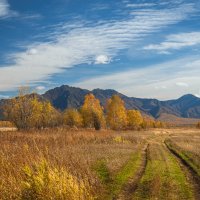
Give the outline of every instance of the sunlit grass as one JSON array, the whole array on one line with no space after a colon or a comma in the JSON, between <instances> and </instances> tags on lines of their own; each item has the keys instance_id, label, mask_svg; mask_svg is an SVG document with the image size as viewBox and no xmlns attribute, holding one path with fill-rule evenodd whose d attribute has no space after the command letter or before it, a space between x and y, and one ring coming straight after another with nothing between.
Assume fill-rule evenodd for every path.
<instances>
[{"instance_id":1,"label":"sunlit grass","mask_svg":"<svg viewBox=\"0 0 200 200\"><path fill-rule=\"evenodd\" d=\"M53 186L54 179L58 179L58 177L73 177L74 183L84 183L91 198L103 199L107 195L109 191L106 185L110 178L117 185L121 185L126 181L128 177L124 178L129 173L133 173L130 167L130 172L126 167L131 161L131 166L134 166L136 160L131 157L137 154L141 145L143 144L143 139L141 139L138 132L117 133L112 131L102 131L98 132L91 130L70 131L70 130L60 128L58 129L48 129L41 131L19 132L4 132L0 133L0 167L1 171L0 176L0 189L1 199L9 200L26 198L32 192L33 194L39 191L40 199L45 199L45 196L41 195L46 193L49 195L48 200L52 194L57 192L56 185ZM42 173L39 176L39 169L42 168L41 160L45 160L47 167L47 169L42 171L50 177L48 181L44 180ZM57 186L64 192L63 186L70 183L64 183L62 178L57 182ZM130 141L128 142L119 142L115 141L115 137L121 137L123 141ZM34 188L36 187L38 178L41 181L39 189ZM114 181L115 174L120 174L117 176L120 181ZM125 169L126 169L126 174L121 173ZM95 171L94 165L98 166ZM103 162L98 164L98 162L103 160ZM61 196L66 194L61 192ZM59 197L54 199L63 199ZM65 199L74 199L70 197ZM109 178L104 178L109 175ZM46 189L43 188L47 185ZM112 189L114 192L116 189Z\"/></svg>"},{"instance_id":2,"label":"sunlit grass","mask_svg":"<svg viewBox=\"0 0 200 200\"><path fill-rule=\"evenodd\" d=\"M194 199L192 190L187 180L186 176L180 167L176 159L166 150L164 146L156 144L151 144L148 154L148 158L147 167L144 175L139 184L139 186L135 194L133 199L143 200L144 199L158 199L169 200L174 199L172 200L187 199Z\"/></svg>"}]
</instances>

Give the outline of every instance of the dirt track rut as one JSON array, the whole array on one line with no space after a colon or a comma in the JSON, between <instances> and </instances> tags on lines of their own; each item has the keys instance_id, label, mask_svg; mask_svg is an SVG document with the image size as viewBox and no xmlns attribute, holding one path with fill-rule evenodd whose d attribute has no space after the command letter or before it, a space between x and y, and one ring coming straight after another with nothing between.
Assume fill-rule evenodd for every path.
<instances>
[{"instance_id":1,"label":"dirt track rut","mask_svg":"<svg viewBox=\"0 0 200 200\"><path fill-rule=\"evenodd\" d=\"M153 136L147 139L148 145L143 149L141 166L139 170L135 176L127 182L117 200L145 199L150 199L154 200L158 199L169 200L173 199L174 200L186 200L193 199L200 200L200 179L176 154L168 149L164 142L167 137L170 137L170 131L160 131L156 130L158 131L153 132Z\"/></svg>"}]
</instances>

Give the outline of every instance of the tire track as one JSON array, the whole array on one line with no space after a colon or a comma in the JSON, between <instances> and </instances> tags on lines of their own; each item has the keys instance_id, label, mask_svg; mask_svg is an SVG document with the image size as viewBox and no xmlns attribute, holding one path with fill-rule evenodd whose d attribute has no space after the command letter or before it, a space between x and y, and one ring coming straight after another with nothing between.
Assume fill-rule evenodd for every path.
<instances>
[{"instance_id":1,"label":"tire track","mask_svg":"<svg viewBox=\"0 0 200 200\"><path fill-rule=\"evenodd\" d=\"M121 192L116 199L117 200L131 200L132 198L133 193L134 193L138 186L138 184L140 180L145 172L146 167L147 163L148 152L149 144L148 144L143 148L141 157L142 157L141 161L141 165L139 167L137 172L134 177L130 178L128 182L124 185L122 190Z\"/></svg>"},{"instance_id":2,"label":"tire track","mask_svg":"<svg viewBox=\"0 0 200 200\"><path fill-rule=\"evenodd\" d=\"M168 199L170 200L175 199L194 200L194 194L192 185L189 181L187 176L183 173L182 169L176 159L167 148L164 143L165 140L170 134L156 131L155 136L147 140L149 144L148 155L148 161L146 169L142 179L140 181L142 182L138 186L137 190L133 194L132 199Z\"/></svg>"},{"instance_id":3,"label":"tire track","mask_svg":"<svg viewBox=\"0 0 200 200\"><path fill-rule=\"evenodd\" d=\"M196 200L200 200L200 178L197 173L183 158L172 148L170 148L170 147L165 141L164 143L169 151L170 152L175 156L181 168L185 174L186 174L189 179L190 184L192 184L194 191L194 195Z\"/></svg>"}]
</instances>

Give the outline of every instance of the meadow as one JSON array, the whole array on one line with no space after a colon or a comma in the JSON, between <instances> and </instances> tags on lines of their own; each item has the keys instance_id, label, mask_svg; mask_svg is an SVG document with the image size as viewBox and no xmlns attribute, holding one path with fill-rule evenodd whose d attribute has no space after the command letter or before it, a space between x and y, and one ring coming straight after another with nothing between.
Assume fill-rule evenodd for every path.
<instances>
[{"instance_id":1,"label":"meadow","mask_svg":"<svg viewBox=\"0 0 200 200\"><path fill-rule=\"evenodd\" d=\"M86 200L93 199L107 200L116 199L178 199L199 199L200 184L199 180L200 162L200 131L196 129L155 129L136 131L117 131L105 130L97 131L90 129L77 130L62 128L26 131L6 132L0 132L0 199L4 200L23 199L39 199L43 200L48 199Z\"/></svg>"}]
</instances>

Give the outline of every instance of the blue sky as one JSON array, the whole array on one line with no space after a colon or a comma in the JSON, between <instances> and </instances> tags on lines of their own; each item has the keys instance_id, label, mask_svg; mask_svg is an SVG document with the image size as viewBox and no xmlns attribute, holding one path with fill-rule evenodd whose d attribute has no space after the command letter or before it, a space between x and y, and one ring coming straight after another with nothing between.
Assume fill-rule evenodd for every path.
<instances>
[{"instance_id":1,"label":"blue sky","mask_svg":"<svg viewBox=\"0 0 200 200\"><path fill-rule=\"evenodd\" d=\"M46 1L32 0L0 0L0 36L1 40L0 51L0 99L15 95L18 87L28 85L35 91L42 93L51 88L65 84L90 89L98 88L107 89L115 89L129 96L150 98L167 99L177 98L184 94L191 93L200 97L200 0L117 0L50 0Z\"/></svg>"}]
</instances>

